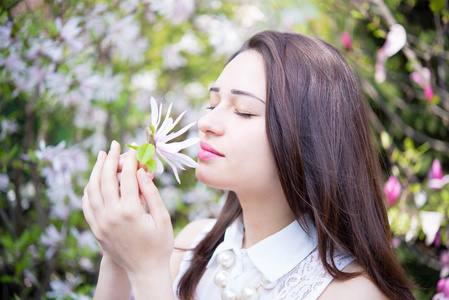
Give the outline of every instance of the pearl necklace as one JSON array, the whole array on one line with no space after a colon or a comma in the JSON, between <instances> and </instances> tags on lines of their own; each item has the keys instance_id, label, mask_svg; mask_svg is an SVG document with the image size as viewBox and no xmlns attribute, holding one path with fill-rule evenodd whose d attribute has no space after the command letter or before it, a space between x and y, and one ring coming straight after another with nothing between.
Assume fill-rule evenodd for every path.
<instances>
[{"instance_id":1,"label":"pearl necklace","mask_svg":"<svg viewBox=\"0 0 449 300\"><path fill-rule=\"evenodd\" d=\"M262 273L260 277L260 283L256 286L252 286L254 285L244 287L240 292L240 294L229 288L228 285L230 274L228 270L231 267L235 264L235 255L231 250L227 250L222 252L217 255L217 260L218 264L223 268L217 272L214 277L214 283L222 288L221 299L224 300L254 300L258 299L259 293L259 289L262 288L269 290L274 288L277 284L277 280L272 282L267 279Z\"/></svg>"}]
</instances>

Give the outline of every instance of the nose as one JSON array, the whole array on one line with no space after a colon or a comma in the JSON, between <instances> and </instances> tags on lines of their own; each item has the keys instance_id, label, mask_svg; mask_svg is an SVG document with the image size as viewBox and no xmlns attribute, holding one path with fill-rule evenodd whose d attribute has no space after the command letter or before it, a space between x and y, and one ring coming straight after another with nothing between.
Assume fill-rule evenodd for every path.
<instances>
[{"instance_id":1,"label":"nose","mask_svg":"<svg viewBox=\"0 0 449 300\"><path fill-rule=\"evenodd\" d=\"M224 132L223 116L220 116L220 112L218 108L214 108L214 109L202 117L198 120L198 127L200 131L201 132L205 134L210 134L219 136L223 134Z\"/></svg>"}]
</instances>

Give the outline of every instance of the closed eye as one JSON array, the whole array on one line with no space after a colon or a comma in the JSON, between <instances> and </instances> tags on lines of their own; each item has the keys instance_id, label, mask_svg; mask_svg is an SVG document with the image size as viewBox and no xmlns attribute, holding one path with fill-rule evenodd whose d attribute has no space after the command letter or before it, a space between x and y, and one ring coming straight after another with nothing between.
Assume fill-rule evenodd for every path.
<instances>
[{"instance_id":1,"label":"closed eye","mask_svg":"<svg viewBox=\"0 0 449 300\"><path fill-rule=\"evenodd\" d=\"M236 110L235 113L236 114L242 117L246 118L250 118L254 116L253 114L245 113L240 112Z\"/></svg>"}]
</instances>

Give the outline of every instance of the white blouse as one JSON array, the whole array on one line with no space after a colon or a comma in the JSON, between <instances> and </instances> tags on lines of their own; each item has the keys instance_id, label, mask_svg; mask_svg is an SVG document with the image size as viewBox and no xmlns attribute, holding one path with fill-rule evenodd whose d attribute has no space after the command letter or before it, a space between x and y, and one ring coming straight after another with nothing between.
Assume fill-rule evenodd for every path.
<instances>
[{"instance_id":1,"label":"white blouse","mask_svg":"<svg viewBox=\"0 0 449 300\"><path fill-rule=\"evenodd\" d=\"M247 249L242 249L244 229L242 217L233 222L225 231L224 240L217 248L207 265L206 270L197 286L195 299L202 300L221 299L223 288L214 283L214 277L223 268L217 261L217 256L226 251L230 251L234 254L235 260L234 264L226 270L229 274L226 287L238 295L247 287L258 287L259 300L286 299L317 299L334 278L323 267L317 248L317 238L316 229L310 217L306 216L306 220L310 236L305 232L296 220L283 229ZM192 256L192 251L187 251L181 262L179 272L174 282L174 290L176 295L177 287L180 279L189 267ZM334 258L337 268L341 270L353 261L352 257L339 253ZM197 237L192 245L192 249L199 243L212 228L216 222L211 222ZM261 287L261 274L267 281L274 283L268 289Z\"/></svg>"}]
</instances>

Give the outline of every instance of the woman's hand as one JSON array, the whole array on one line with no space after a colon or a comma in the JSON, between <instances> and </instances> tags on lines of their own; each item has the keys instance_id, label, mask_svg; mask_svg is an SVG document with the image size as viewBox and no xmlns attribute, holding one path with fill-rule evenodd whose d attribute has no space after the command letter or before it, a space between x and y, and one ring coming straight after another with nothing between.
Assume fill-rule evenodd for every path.
<instances>
[{"instance_id":1,"label":"woman's hand","mask_svg":"<svg viewBox=\"0 0 449 300\"><path fill-rule=\"evenodd\" d=\"M117 177L120 153L120 145L114 141L108 154L101 151L93 170L83 198L83 209L85 217L95 236L100 243L104 251L120 266L126 270L131 281L141 282L141 278L155 278L168 270L170 257L173 250L173 232L169 214L164 205L157 189L148 174L142 169L137 170L138 166L135 150L131 149L126 155L121 174L120 186ZM145 199L149 212L142 207L139 194Z\"/></svg>"}]
</instances>

